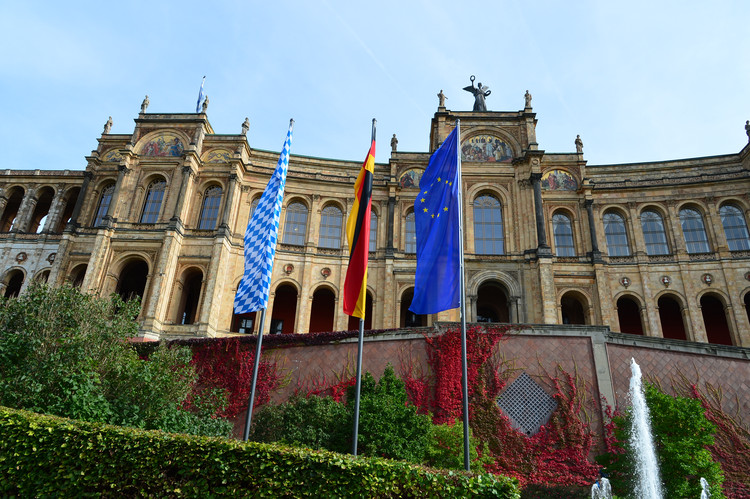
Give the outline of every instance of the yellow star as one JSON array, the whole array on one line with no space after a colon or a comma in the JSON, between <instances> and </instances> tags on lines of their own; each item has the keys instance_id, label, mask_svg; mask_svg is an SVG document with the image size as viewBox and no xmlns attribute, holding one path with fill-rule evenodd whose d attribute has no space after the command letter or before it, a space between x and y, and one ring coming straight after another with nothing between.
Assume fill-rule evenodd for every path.
<instances>
[{"instance_id":1,"label":"yellow star","mask_svg":"<svg viewBox=\"0 0 750 499\"><path fill-rule=\"evenodd\" d=\"M424 193L426 195L428 192L429 191L424 191L423 195Z\"/></svg>"},{"instance_id":2,"label":"yellow star","mask_svg":"<svg viewBox=\"0 0 750 499\"><path fill-rule=\"evenodd\" d=\"M437 179L437 182L440 182L441 180L441 179L439 176Z\"/></svg>"},{"instance_id":3,"label":"yellow star","mask_svg":"<svg viewBox=\"0 0 750 499\"><path fill-rule=\"evenodd\" d=\"M449 186L452 186L452 182L449 182Z\"/></svg>"},{"instance_id":4,"label":"yellow star","mask_svg":"<svg viewBox=\"0 0 750 499\"><path fill-rule=\"evenodd\" d=\"M435 214L433 214L430 216L434 219L435 218Z\"/></svg>"},{"instance_id":5,"label":"yellow star","mask_svg":"<svg viewBox=\"0 0 750 499\"><path fill-rule=\"evenodd\" d=\"M448 180L444 181L447 182L445 183L450 185L449 181Z\"/></svg>"},{"instance_id":6,"label":"yellow star","mask_svg":"<svg viewBox=\"0 0 750 499\"><path fill-rule=\"evenodd\" d=\"M448 211L448 207L444 207L443 211Z\"/></svg>"},{"instance_id":7,"label":"yellow star","mask_svg":"<svg viewBox=\"0 0 750 499\"><path fill-rule=\"evenodd\" d=\"M425 208L424 207L423 212L427 213L425 212L428 212L428 210L429 209Z\"/></svg>"},{"instance_id":8,"label":"yellow star","mask_svg":"<svg viewBox=\"0 0 750 499\"><path fill-rule=\"evenodd\" d=\"M420 202L421 201L423 204L425 202L425 198L421 198Z\"/></svg>"},{"instance_id":9,"label":"yellow star","mask_svg":"<svg viewBox=\"0 0 750 499\"><path fill-rule=\"evenodd\" d=\"M438 212L437 216L439 219L440 214Z\"/></svg>"}]
</instances>

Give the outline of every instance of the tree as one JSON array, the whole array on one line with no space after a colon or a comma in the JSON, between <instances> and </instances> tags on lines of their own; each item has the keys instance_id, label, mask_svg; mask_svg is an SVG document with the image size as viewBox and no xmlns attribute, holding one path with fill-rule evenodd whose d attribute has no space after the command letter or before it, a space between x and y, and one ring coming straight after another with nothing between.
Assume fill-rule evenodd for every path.
<instances>
[{"instance_id":1,"label":"tree","mask_svg":"<svg viewBox=\"0 0 750 499\"><path fill-rule=\"evenodd\" d=\"M191 353L188 348L170 348L163 344L146 360L140 359L127 340L138 333L138 325L133 320L141 306L138 300L123 302L116 294L107 299L84 293L70 286L52 288L39 284L32 284L24 295L11 299L0 299L0 405L78 419L151 429L228 436L232 428L228 422L214 418L214 414L223 397L221 393L197 390L195 369L190 365ZM189 404L193 411L185 410Z\"/></svg>"}]
</instances>

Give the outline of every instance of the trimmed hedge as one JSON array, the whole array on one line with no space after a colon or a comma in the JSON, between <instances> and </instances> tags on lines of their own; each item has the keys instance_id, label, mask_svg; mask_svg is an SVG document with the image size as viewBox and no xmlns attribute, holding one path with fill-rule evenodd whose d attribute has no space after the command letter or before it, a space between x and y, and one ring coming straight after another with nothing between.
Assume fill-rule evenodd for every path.
<instances>
[{"instance_id":1,"label":"trimmed hedge","mask_svg":"<svg viewBox=\"0 0 750 499\"><path fill-rule=\"evenodd\" d=\"M82 496L93 495L116 496L198 497L216 496L291 497L494 497L506 499L518 499L520 495L515 479L484 474L472 474L433 470L402 462L376 458L356 457L329 452L284 447L276 445L148 431L66 419L0 407L0 496Z\"/></svg>"}]
</instances>

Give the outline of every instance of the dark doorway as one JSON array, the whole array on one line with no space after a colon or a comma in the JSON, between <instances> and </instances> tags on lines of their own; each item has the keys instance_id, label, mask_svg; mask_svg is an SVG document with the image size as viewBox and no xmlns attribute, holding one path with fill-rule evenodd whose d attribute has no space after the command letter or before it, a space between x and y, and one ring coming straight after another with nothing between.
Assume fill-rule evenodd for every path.
<instances>
[{"instance_id":1,"label":"dark doorway","mask_svg":"<svg viewBox=\"0 0 750 499\"><path fill-rule=\"evenodd\" d=\"M623 296L617 300L617 309L620 328L620 332L629 334L644 335L640 311L640 307L635 300L627 296Z\"/></svg>"},{"instance_id":2,"label":"dark doorway","mask_svg":"<svg viewBox=\"0 0 750 499\"><path fill-rule=\"evenodd\" d=\"M477 293L477 308L476 322L501 322L506 323L510 322L507 294L503 286L498 283L492 282L487 282L479 286Z\"/></svg>"},{"instance_id":3,"label":"dark doorway","mask_svg":"<svg viewBox=\"0 0 750 499\"><path fill-rule=\"evenodd\" d=\"M192 324L196 321L202 286L203 274L200 269L193 268L188 270L183 274L182 291L177 318L177 323L182 324Z\"/></svg>"},{"instance_id":4,"label":"dark doorway","mask_svg":"<svg viewBox=\"0 0 750 499\"><path fill-rule=\"evenodd\" d=\"M322 332L329 332L333 331L335 311L335 295L333 291L326 287L321 287L314 291L310 315L309 333Z\"/></svg>"},{"instance_id":5,"label":"dark doorway","mask_svg":"<svg viewBox=\"0 0 750 499\"><path fill-rule=\"evenodd\" d=\"M3 212L2 219L0 219L0 232L9 232L13 226L25 192L19 188L15 188L10 194L4 210Z\"/></svg>"},{"instance_id":6,"label":"dark doorway","mask_svg":"<svg viewBox=\"0 0 750 499\"><path fill-rule=\"evenodd\" d=\"M671 339L687 340L680 304L675 299L668 295L663 295L658 301L659 313L663 337Z\"/></svg>"},{"instance_id":7,"label":"dark doorway","mask_svg":"<svg viewBox=\"0 0 750 499\"><path fill-rule=\"evenodd\" d=\"M32 233L40 233L44 228L44 224L46 221L50 210L54 192L52 188L46 187L39 191L38 196L38 200L31 218L27 232Z\"/></svg>"},{"instance_id":8,"label":"dark doorway","mask_svg":"<svg viewBox=\"0 0 750 499\"><path fill-rule=\"evenodd\" d=\"M400 311L400 327L418 327L427 326L427 315L415 314L409 310L413 297L413 288L411 288L402 295Z\"/></svg>"},{"instance_id":9,"label":"dark doorway","mask_svg":"<svg viewBox=\"0 0 750 499\"><path fill-rule=\"evenodd\" d=\"M707 337L709 343L725 345L733 345L723 302L717 296L710 294L706 294L700 298L701 309Z\"/></svg>"},{"instance_id":10,"label":"dark doorway","mask_svg":"<svg viewBox=\"0 0 750 499\"><path fill-rule=\"evenodd\" d=\"M568 292L561 299L561 306L562 324L580 325L586 325L585 310L584 305L581 300L586 300L576 293Z\"/></svg>"},{"instance_id":11,"label":"dark doorway","mask_svg":"<svg viewBox=\"0 0 750 499\"><path fill-rule=\"evenodd\" d=\"M136 297L143 298L148 274L148 266L145 261L138 259L134 259L125 264L120 273L118 284L116 292L120 295L123 300L128 301Z\"/></svg>"},{"instance_id":12,"label":"dark doorway","mask_svg":"<svg viewBox=\"0 0 750 499\"><path fill-rule=\"evenodd\" d=\"M13 298L17 297L20 293L24 280L24 273L20 270L14 270L10 272L8 277L7 284L4 295L7 298Z\"/></svg>"},{"instance_id":13,"label":"dark doorway","mask_svg":"<svg viewBox=\"0 0 750 499\"><path fill-rule=\"evenodd\" d=\"M297 300L298 293L295 287L289 284L282 284L275 290L273 310L271 315L270 330L270 334L291 334L295 332L295 323Z\"/></svg>"}]
</instances>

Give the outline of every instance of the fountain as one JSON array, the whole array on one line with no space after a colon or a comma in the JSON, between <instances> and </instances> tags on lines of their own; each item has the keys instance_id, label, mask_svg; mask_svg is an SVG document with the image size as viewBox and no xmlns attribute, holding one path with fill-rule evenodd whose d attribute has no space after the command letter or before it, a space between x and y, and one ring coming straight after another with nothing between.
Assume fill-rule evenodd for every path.
<instances>
[{"instance_id":1,"label":"fountain","mask_svg":"<svg viewBox=\"0 0 750 499\"><path fill-rule=\"evenodd\" d=\"M593 483L591 490L591 499L612 499L613 496L610 483L603 471L600 471L600 478Z\"/></svg>"},{"instance_id":2,"label":"fountain","mask_svg":"<svg viewBox=\"0 0 750 499\"><path fill-rule=\"evenodd\" d=\"M700 479L702 490L701 494L700 499L709 499L711 495L710 491L709 490L709 485L706 479L702 477Z\"/></svg>"},{"instance_id":3,"label":"fountain","mask_svg":"<svg viewBox=\"0 0 750 499\"><path fill-rule=\"evenodd\" d=\"M636 482L635 493L636 497L644 499L663 499L663 494L659 477L659 472L651 429L649 410L646 403L642 383L642 377L639 365L631 357L631 376L629 393L632 406L632 425L630 433L630 441L634 451Z\"/></svg>"}]
</instances>

